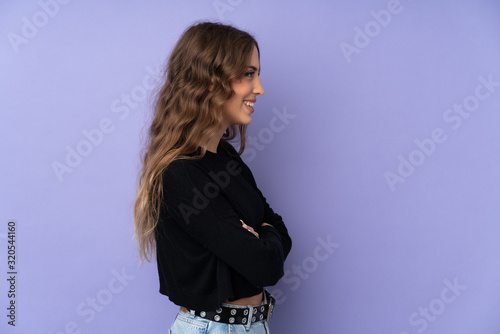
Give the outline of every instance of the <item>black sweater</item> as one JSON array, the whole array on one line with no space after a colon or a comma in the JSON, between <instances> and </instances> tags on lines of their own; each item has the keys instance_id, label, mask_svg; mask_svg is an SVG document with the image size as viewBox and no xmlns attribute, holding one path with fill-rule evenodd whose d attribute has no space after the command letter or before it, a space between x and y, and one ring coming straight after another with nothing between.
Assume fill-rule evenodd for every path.
<instances>
[{"instance_id":1,"label":"black sweater","mask_svg":"<svg viewBox=\"0 0 500 334\"><path fill-rule=\"evenodd\" d=\"M173 303L192 309L209 311L217 309L225 299L234 300L255 295L261 292L263 287L275 285L284 273L283 264L291 248L292 243L282 218L271 209L256 184L251 172L241 159L232 157L225 151L223 145L232 153L237 154L230 144L221 141L216 153L207 151L203 158L198 160L180 159L170 164L163 174L163 199L158 224L155 230L156 239L157 261L161 294L167 295ZM241 219L259 234L259 238L242 227ZM264 221L272 226L260 226Z\"/></svg>"}]
</instances>

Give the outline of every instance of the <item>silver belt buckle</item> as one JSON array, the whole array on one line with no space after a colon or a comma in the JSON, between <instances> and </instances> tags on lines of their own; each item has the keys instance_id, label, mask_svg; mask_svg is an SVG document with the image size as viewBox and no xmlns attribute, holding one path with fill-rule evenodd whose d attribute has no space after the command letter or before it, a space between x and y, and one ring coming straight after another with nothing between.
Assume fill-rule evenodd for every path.
<instances>
[{"instance_id":1,"label":"silver belt buckle","mask_svg":"<svg viewBox=\"0 0 500 334\"><path fill-rule=\"evenodd\" d=\"M268 311L266 319L267 322L269 322L272 316L273 309L275 304L275 298L266 290L267 293L269 298L268 305Z\"/></svg>"}]
</instances>

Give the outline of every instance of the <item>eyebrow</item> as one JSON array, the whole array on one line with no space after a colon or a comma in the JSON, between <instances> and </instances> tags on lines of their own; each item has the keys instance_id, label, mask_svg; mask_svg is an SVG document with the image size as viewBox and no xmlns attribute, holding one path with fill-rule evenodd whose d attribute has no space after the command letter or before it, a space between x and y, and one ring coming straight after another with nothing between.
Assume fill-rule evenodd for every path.
<instances>
[{"instance_id":1,"label":"eyebrow","mask_svg":"<svg viewBox=\"0 0 500 334\"><path fill-rule=\"evenodd\" d=\"M257 71L257 68L254 66L251 65L247 67L250 68L254 70L255 71ZM259 68L258 74L260 75L260 70Z\"/></svg>"}]
</instances>

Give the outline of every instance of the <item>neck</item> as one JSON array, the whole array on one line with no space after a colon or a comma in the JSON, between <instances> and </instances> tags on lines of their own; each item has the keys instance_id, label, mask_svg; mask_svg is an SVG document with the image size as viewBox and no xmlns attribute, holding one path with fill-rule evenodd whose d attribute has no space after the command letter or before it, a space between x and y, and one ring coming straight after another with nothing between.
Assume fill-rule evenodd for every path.
<instances>
[{"instance_id":1,"label":"neck","mask_svg":"<svg viewBox=\"0 0 500 334\"><path fill-rule=\"evenodd\" d=\"M203 145L199 145L201 146L207 150L213 153L217 153L217 148L222 137L227 128L227 126L225 127L221 127L217 133L217 135L213 136L208 142Z\"/></svg>"}]
</instances>

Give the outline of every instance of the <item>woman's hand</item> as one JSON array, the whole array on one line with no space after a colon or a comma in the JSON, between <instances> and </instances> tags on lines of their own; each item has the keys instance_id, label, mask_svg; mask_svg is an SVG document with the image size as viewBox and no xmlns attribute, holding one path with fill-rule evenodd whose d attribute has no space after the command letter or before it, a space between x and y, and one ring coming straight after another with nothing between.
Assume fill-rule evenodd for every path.
<instances>
[{"instance_id":1,"label":"woman's hand","mask_svg":"<svg viewBox=\"0 0 500 334\"><path fill-rule=\"evenodd\" d=\"M253 228L245 224L243 220L240 219L240 221L242 224L243 228L244 228L253 234L258 238L259 238L259 234L256 232L255 232Z\"/></svg>"}]
</instances>

